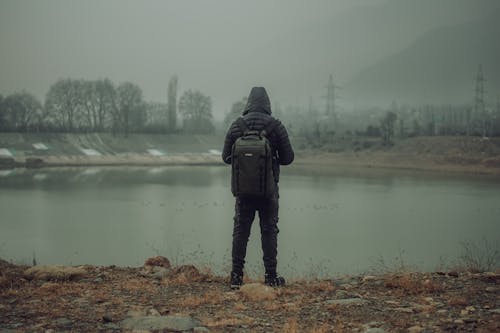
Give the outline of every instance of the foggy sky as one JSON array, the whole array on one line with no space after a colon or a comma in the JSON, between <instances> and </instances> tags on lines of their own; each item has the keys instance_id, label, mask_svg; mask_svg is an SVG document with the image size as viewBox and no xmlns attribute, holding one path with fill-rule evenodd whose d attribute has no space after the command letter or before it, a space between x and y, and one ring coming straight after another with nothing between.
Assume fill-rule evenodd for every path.
<instances>
[{"instance_id":1,"label":"foggy sky","mask_svg":"<svg viewBox=\"0 0 500 333\"><path fill-rule=\"evenodd\" d=\"M331 72L341 86L364 68L409 45L424 32L435 27L468 20L483 13L488 8L474 7L475 1L456 0L448 12L425 7L431 0L319 0L315 1L287 0L272 1L206 0L127 1L123 0L0 0L0 94L5 95L24 89L43 99L51 84L61 77L95 79L108 77L117 84L124 81L130 81L140 85L147 101L165 102L168 79L174 74L178 75L180 93L187 89L198 89L213 98L215 115L219 118L230 108L231 103L247 95L253 85L262 85L268 89L272 102L305 104L309 96L319 99ZM395 29L380 28L378 24L365 25L363 18L378 10L384 15L388 7L401 12L389 13ZM422 11L415 13L415 22L405 21L405 9L398 4L422 2ZM350 18L362 18L356 22Z\"/></svg>"}]
</instances>

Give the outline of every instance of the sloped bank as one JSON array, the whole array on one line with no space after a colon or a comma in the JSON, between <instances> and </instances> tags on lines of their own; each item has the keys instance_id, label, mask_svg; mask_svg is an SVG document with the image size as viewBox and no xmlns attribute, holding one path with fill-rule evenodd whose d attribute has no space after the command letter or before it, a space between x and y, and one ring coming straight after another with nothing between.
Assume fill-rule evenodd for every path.
<instances>
[{"instance_id":1,"label":"sloped bank","mask_svg":"<svg viewBox=\"0 0 500 333\"><path fill-rule=\"evenodd\" d=\"M117 136L107 133L73 134L51 133L0 133L0 168L66 166L150 165L221 165L220 152L224 137L207 135L190 135L132 134L127 137ZM379 139L353 137L335 140L330 146L319 149L309 149L302 138L292 138L297 153L294 165L311 166L322 168L360 168L365 170L371 168L411 170L425 170L434 172L500 175L500 138L460 137L418 137L399 140L391 147L382 146Z\"/></svg>"}]
</instances>

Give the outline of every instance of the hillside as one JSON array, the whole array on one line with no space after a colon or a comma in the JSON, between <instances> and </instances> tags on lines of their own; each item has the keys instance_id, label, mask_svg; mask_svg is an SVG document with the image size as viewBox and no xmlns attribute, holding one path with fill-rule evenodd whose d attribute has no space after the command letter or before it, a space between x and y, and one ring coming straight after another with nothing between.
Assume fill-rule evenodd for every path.
<instances>
[{"instance_id":1,"label":"hillside","mask_svg":"<svg viewBox=\"0 0 500 333\"><path fill-rule=\"evenodd\" d=\"M369 104L388 105L393 101L400 103L420 104L425 103L444 103L448 104L471 103L473 99L474 81L479 64L482 64L484 74L486 78L487 103L493 104L500 89L500 45L498 41L498 31L500 31L500 11L496 10L483 18L461 24L433 29L425 34L406 49L391 56L366 69L345 86L344 92L347 99L351 99L361 105Z\"/></svg>"}]
</instances>

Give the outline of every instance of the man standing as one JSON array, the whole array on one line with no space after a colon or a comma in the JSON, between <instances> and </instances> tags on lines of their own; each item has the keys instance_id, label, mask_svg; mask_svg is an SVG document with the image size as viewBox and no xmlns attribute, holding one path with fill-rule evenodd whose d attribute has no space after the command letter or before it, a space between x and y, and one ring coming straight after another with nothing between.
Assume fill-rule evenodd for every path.
<instances>
[{"instance_id":1,"label":"man standing","mask_svg":"<svg viewBox=\"0 0 500 333\"><path fill-rule=\"evenodd\" d=\"M273 189L269 195L263 197L255 196L244 196L236 195L232 250L231 288L236 289L242 285L243 274L247 245L256 210L259 214L264 265L265 267L265 284L272 286L281 286L285 284L284 278L277 275L276 269L278 222L278 200L279 196L278 187L280 165L290 165L294 159L294 153L286 130L279 120L271 116L271 110L270 101L266 91L263 87L253 87L249 95L247 103L242 116L232 123L227 133L222 154L223 161L228 164L232 163L233 146L237 140L251 131L254 131L265 137L268 141L272 158L272 173Z\"/></svg>"}]
</instances>

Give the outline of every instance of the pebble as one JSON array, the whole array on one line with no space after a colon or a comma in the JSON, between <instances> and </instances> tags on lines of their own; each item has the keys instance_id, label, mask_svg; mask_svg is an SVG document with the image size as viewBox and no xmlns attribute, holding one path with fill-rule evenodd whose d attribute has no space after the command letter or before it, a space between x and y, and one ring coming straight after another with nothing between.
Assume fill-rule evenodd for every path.
<instances>
[{"instance_id":1,"label":"pebble","mask_svg":"<svg viewBox=\"0 0 500 333\"><path fill-rule=\"evenodd\" d=\"M464 321L461 319L457 319L453 321L453 323L458 324L464 324Z\"/></svg>"},{"instance_id":2,"label":"pebble","mask_svg":"<svg viewBox=\"0 0 500 333\"><path fill-rule=\"evenodd\" d=\"M71 326L73 323L70 319L66 318L62 317L64 318L59 318L55 320L55 324L62 326Z\"/></svg>"},{"instance_id":3,"label":"pebble","mask_svg":"<svg viewBox=\"0 0 500 333\"><path fill-rule=\"evenodd\" d=\"M377 280L377 277L376 276L368 275L366 277L365 275L362 279L363 282L367 282Z\"/></svg>"},{"instance_id":4,"label":"pebble","mask_svg":"<svg viewBox=\"0 0 500 333\"><path fill-rule=\"evenodd\" d=\"M195 327L194 329L193 327L193 332L211 332L205 327Z\"/></svg>"},{"instance_id":5,"label":"pebble","mask_svg":"<svg viewBox=\"0 0 500 333\"><path fill-rule=\"evenodd\" d=\"M367 329L363 332L366 333L387 333L384 329L376 327L372 327Z\"/></svg>"},{"instance_id":6,"label":"pebble","mask_svg":"<svg viewBox=\"0 0 500 333\"><path fill-rule=\"evenodd\" d=\"M106 328L110 330L116 330L120 329L120 326L114 323L107 323L103 326Z\"/></svg>"},{"instance_id":7,"label":"pebble","mask_svg":"<svg viewBox=\"0 0 500 333\"><path fill-rule=\"evenodd\" d=\"M423 328L420 326L416 325L414 326L413 326L409 328L408 329L408 333L419 333L423 331Z\"/></svg>"},{"instance_id":8,"label":"pebble","mask_svg":"<svg viewBox=\"0 0 500 333\"><path fill-rule=\"evenodd\" d=\"M179 331L184 331L191 330L196 327L199 327L201 323L197 320L190 317L182 316L162 316L158 317L148 316L143 317L131 317L124 320L120 323L122 329L135 330L146 330Z\"/></svg>"},{"instance_id":9,"label":"pebble","mask_svg":"<svg viewBox=\"0 0 500 333\"><path fill-rule=\"evenodd\" d=\"M112 322L113 320L111 316L109 315L103 315L102 320L105 323Z\"/></svg>"},{"instance_id":10,"label":"pebble","mask_svg":"<svg viewBox=\"0 0 500 333\"><path fill-rule=\"evenodd\" d=\"M398 307L400 308L395 308L392 310L405 313L411 313L415 312L412 310L414 309L408 308Z\"/></svg>"},{"instance_id":11,"label":"pebble","mask_svg":"<svg viewBox=\"0 0 500 333\"><path fill-rule=\"evenodd\" d=\"M347 291L343 290L338 290L335 292L335 296L340 299L349 298L350 295Z\"/></svg>"},{"instance_id":12,"label":"pebble","mask_svg":"<svg viewBox=\"0 0 500 333\"><path fill-rule=\"evenodd\" d=\"M463 319L465 323L474 323L478 321L476 318L465 318Z\"/></svg>"},{"instance_id":13,"label":"pebble","mask_svg":"<svg viewBox=\"0 0 500 333\"><path fill-rule=\"evenodd\" d=\"M343 283L345 284L340 284L340 286L339 287L345 290L349 290L353 289L353 285L349 283Z\"/></svg>"},{"instance_id":14,"label":"pebble","mask_svg":"<svg viewBox=\"0 0 500 333\"><path fill-rule=\"evenodd\" d=\"M366 303L366 300L359 298L349 298L345 299L341 299L327 300L326 302L327 304L336 305L361 305Z\"/></svg>"},{"instance_id":15,"label":"pebble","mask_svg":"<svg viewBox=\"0 0 500 333\"><path fill-rule=\"evenodd\" d=\"M152 308L148 310L147 313L148 316L161 316L160 312L157 310L153 308Z\"/></svg>"}]
</instances>

